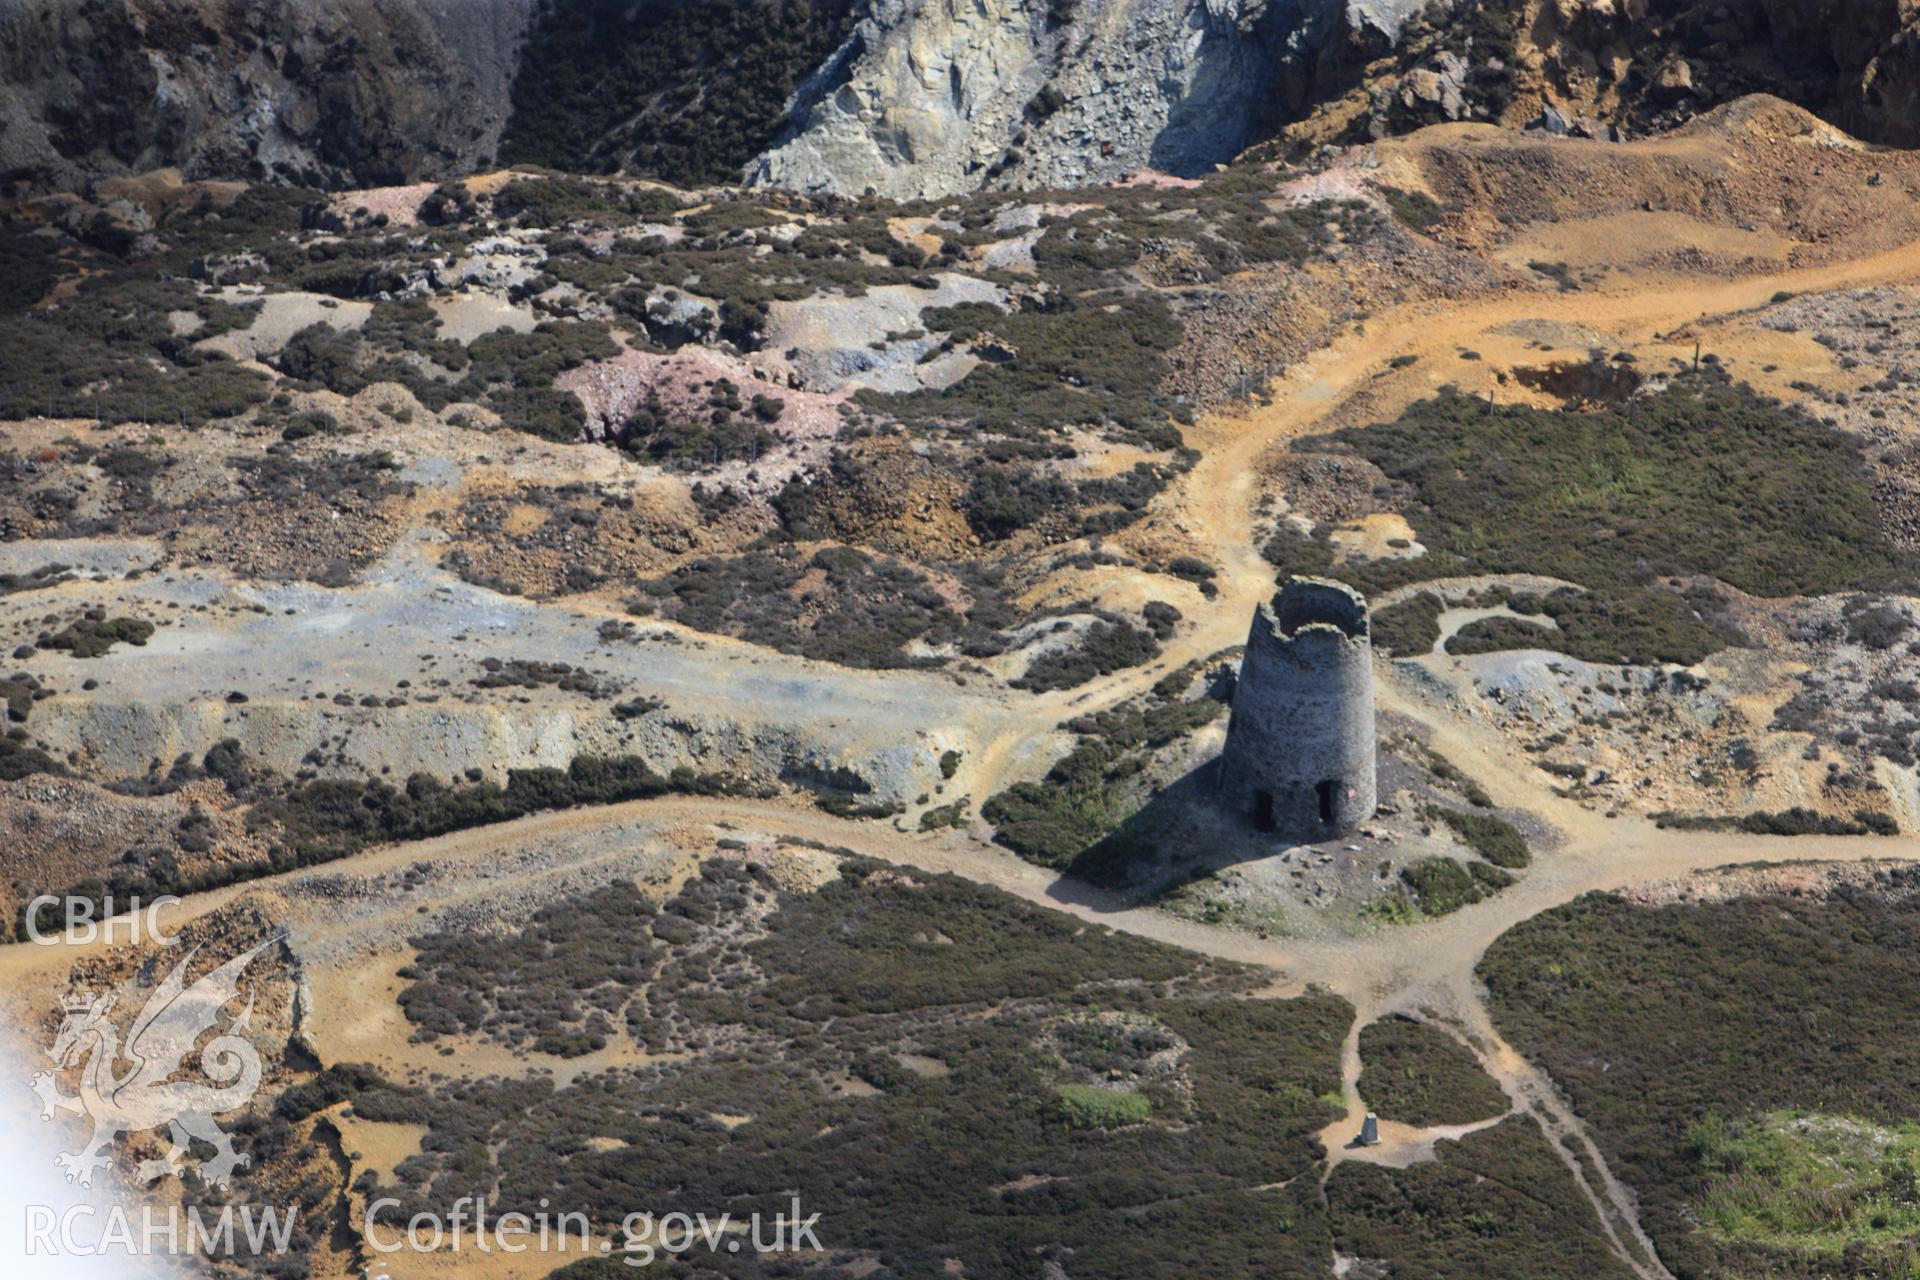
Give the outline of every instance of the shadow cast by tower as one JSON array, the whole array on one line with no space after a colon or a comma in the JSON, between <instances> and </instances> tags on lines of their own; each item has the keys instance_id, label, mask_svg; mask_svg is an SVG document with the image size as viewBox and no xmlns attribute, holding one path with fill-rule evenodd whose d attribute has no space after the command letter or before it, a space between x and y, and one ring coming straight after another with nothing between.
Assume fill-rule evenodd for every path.
<instances>
[{"instance_id":1,"label":"shadow cast by tower","mask_svg":"<svg viewBox=\"0 0 1920 1280\"><path fill-rule=\"evenodd\" d=\"M1374 816L1377 808L1378 770L1369 611L1365 599L1343 583L1296 576L1257 611L1231 700L1232 712L1223 752L1169 783L1108 835L1078 855L1051 891L1055 899L1101 910L1121 910L1151 899L1201 874L1343 838Z\"/></svg>"}]
</instances>

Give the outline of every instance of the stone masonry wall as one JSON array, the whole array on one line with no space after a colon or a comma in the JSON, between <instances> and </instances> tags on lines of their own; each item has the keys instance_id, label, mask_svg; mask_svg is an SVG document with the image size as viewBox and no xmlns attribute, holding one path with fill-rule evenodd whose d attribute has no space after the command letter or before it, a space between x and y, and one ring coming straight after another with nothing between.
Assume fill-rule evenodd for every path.
<instances>
[{"instance_id":1,"label":"stone masonry wall","mask_svg":"<svg viewBox=\"0 0 1920 1280\"><path fill-rule=\"evenodd\" d=\"M1221 796L1228 808L1259 827L1302 842L1338 838L1372 816L1376 807L1376 744L1369 617L1365 599L1341 583L1295 577L1255 616L1234 699L1227 744L1221 765Z\"/></svg>"}]
</instances>

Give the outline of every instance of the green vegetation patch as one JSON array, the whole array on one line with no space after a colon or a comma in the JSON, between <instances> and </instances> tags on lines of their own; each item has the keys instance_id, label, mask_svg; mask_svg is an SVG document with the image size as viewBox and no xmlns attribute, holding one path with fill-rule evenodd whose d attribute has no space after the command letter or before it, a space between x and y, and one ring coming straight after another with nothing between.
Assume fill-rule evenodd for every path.
<instances>
[{"instance_id":1,"label":"green vegetation patch","mask_svg":"<svg viewBox=\"0 0 1920 1280\"><path fill-rule=\"evenodd\" d=\"M1697 1152L1707 1178L1696 1204L1705 1231L1725 1241L1817 1255L1835 1255L1864 1248L1888 1249L1898 1256L1920 1230L1920 1126L1909 1120L1888 1127L1854 1117L1775 1111L1732 1122L1711 1114L1687 1130L1687 1146Z\"/></svg>"},{"instance_id":2,"label":"green vegetation patch","mask_svg":"<svg viewBox=\"0 0 1920 1280\"><path fill-rule=\"evenodd\" d=\"M1877 1173L1857 1180L1843 1165L1832 1170L1831 1234L1816 1246L1794 1240L1800 1213L1820 1200L1798 1164L1838 1142L1841 1130L1808 1125L1788 1147L1781 1113L1871 1125L1896 1136L1920 1110L1920 986L1904 980L1920 937L1913 872L1894 868L1823 898L1748 898L1706 905L1645 907L1608 895L1590 895L1521 924L1494 943L1479 966L1501 1034L1564 1089L1614 1170L1638 1194L1645 1223L1674 1275L1835 1275L1832 1243L1847 1248L1846 1274L1902 1274L1908 1261L1903 1244L1882 1243L1871 1204L1887 1190L1910 1197L1902 1170L1912 1140L1899 1135ZM1751 1194L1769 1166L1781 1176L1770 1198ZM1700 1127L1706 1117L1723 1117L1724 1126Z\"/></svg>"},{"instance_id":3,"label":"green vegetation patch","mask_svg":"<svg viewBox=\"0 0 1920 1280\"><path fill-rule=\"evenodd\" d=\"M1144 1122L1152 1114L1152 1102L1146 1095L1132 1089L1116 1089L1086 1084L1071 1083L1056 1086L1056 1094L1062 1119L1072 1129L1113 1129Z\"/></svg>"},{"instance_id":4,"label":"green vegetation patch","mask_svg":"<svg viewBox=\"0 0 1920 1280\"><path fill-rule=\"evenodd\" d=\"M1371 1024L1361 1032L1360 1053L1363 1068L1358 1090L1369 1108L1394 1121L1417 1126L1470 1124L1500 1116L1509 1109L1510 1102L1495 1082L1486 1075L1472 1053L1451 1036L1433 1026L1395 1014Z\"/></svg>"}]
</instances>

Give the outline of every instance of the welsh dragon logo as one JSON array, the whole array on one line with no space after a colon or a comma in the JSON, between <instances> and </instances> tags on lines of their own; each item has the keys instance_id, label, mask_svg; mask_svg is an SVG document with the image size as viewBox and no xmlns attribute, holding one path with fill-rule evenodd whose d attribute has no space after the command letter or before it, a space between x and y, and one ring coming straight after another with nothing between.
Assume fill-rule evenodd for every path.
<instances>
[{"instance_id":1,"label":"welsh dragon logo","mask_svg":"<svg viewBox=\"0 0 1920 1280\"><path fill-rule=\"evenodd\" d=\"M119 996L75 994L63 1001L65 1018L48 1053L58 1070L83 1063L76 1096L63 1095L52 1071L37 1072L30 1087L41 1097L44 1121L61 1111L94 1119L92 1137L82 1149L55 1157L68 1180L90 1188L95 1174L109 1164L113 1142L121 1134L168 1128L171 1147L164 1155L137 1166L135 1179L143 1185L185 1170L192 1139L215 1147L215 1156L198 1164L197 1172L208 1184L228 1188L234 1170L250 1163L213 1118L250 1102L262 1082L260 1053L244 1036L253 1008L252 992L238 1016L199 1049L199 1067L211 1084L174 1078L202 1035L216 1028L221 1010L239 994L240 977L254 958L286 937L281 933L187 985L184 974L200 947L191 950L159 984L129 1028L125 1042L109 1016Z\"/></svg>"}]
</instances>

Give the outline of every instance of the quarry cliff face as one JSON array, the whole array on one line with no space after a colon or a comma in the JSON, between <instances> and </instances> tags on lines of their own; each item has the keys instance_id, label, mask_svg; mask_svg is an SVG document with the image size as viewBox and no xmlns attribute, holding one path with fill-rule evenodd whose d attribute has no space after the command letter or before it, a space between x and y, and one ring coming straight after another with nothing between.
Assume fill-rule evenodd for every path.
<instances>
[{"instance_id":1,"label":"quarry cliff face","mask_svg":"<svg viewBox=\"0 0 1920 1280\"><path fill-rule=\"evenodd\" d=\"M1514 128L1529 126L1607 136L1665 131L1716 105L1753 93L1768 93L1800 105L1865 140L1899 146L1920 145L1920 11L1906 0L1717 0L1443 0L1432 7L1404 14L1395 42L1356 76L1324 76L1286 130L1292 150L1316 141L1347 142L1451 120L1483 118Z\"/></svg>"},{"instance_id":2,"label":"quarry cliff face","mask_svg":"<svg viewBox=\"0 0 1920 1280\"><path fill-rule=\"evenodd\" d=\"M1294 156L1322 143L1348 144L1442 122L1473 120L1607 136L1665 130L1712 106L1754 92L1771 93L1807 107L1871 141L1920 145L1920 16L1905 0L1729 0L1712 6L1674 0L879 0L853 37L795 94L786 135L747 170L752 184L852 195L935 198L970 190L1063 187L1107 181L1147 167L1183 177L1201 173L1270 138Z\"/></svg>"},{"instance_id":3,"label":"quarry cliff face","mask_svg":"<svg viewBox=\"0 0 1920 1280\"><path fill-rule=\"evenodd\" d=\"M1053 187L1104 181L1147 167L1185 176L1206 172L1261 138L1285 110L1289 75L1297 78L1320 44L1345 30L1346 9L1330 0L882 0L837 57L797 96L790 135L751 166L750 182L793 189L904 198L941 196L984 187ZM1384 0L1377 6L1391 28L1413 0Z\"/></svg>"},{"instance_id":4,"label":"quarry cliff face","mask_svg":"<svg viewBox=\"0 0 1920 1280\"><path fill-rule=\"evenodd\" d=\"M649 0L614 23L601 0L561 0L542 12L524 0L0 0L0 180L51 188L170 166L194 177L263 177L337 187L436 179L490 164L516 122L524 140L551 132L513 116L515 78L565 72L528 62L528 51L570 24L637 47L609 65L639 62L650 31L686 26L672 0ZM1361 31L1380 49L1416 0L872 0L852 33L765 122L779 140L742 174L753 184L854 195L933 196L987 187L1028 188L1100 182L1146 167L1193 175L1231 158L1311 99L1329 50L1343 57ZM726 81L740 69L703 62L686 73L709 81L707 99L738 103ZM714 136L752 127L733 106L715 106ZM609 120L645 116L649 101L606 107ZM780 9L789 23L826 23L804 4ZM567 156L518 155L522 158L566 166ZM697 111L674 127L699 132Z\"/></svg>"},{"instance_id":5,"label":"quarry cliff face","mask_svg":"<svg viewBox=\"0 0 1920 1280\"><path fill-rule=\"evenodd\" d=\"M1637 133L1663 129L1743 93L1768 92L1805 106L1872 142L1920 144L1920 21L1908 0L1729 0L1710 6L1682 0L838 0L831 4L777 0L773 27L730 0L533 0L0 0L0 190L76 189L103 178L173 166L196 178L260 178L336 187L443 179L510 158L565 168L626 168L690 185L738 175L752 185L856 196L939 197L979 189L1035 189L1103 182L1146 168L1191 177L1270 139L1288 156L1452 120Z\"/></svg>"},{"instance_id":6,"label":"quarry cliff face","mask_svg":"<svg viewBox=\"0 0 1920 1280\"><path fill-rule=\"evenodd\" d=\"M457 172L491 159L507 117L508 92L532 0L257 0L239 5L200 0L0 0L0 182L56 187L165 167L179 167L191 177L261 178L335 186L402 182Z\"/></svg>"}]
</instances>

